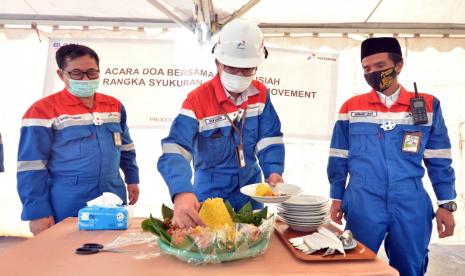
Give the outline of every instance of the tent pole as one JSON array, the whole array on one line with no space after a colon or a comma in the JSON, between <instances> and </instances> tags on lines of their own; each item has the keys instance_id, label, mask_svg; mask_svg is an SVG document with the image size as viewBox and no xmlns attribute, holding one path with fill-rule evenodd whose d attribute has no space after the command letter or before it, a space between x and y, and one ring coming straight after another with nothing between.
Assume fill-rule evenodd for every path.
<instances>
[{"instance_id":1,"label":"tent pole","mask_svg":"<svg viewBox=\"0 0 465 276\"><path fill-rule=\"evenodd\" d=\"M194 18L196 21L196 29L195 29L198 41L200 42L207 41L211 39L212 29L216 23L215 18L212 1L210 0L194 0Z\"/></svg>"},{"instance_id":2,"label":"tent pole","mask_svg":"<svg viewBox=\"0 0 465 276\"><path fill-rule=\"evenodd\" d=\"M365 20L364 22L368 22L373 14L378 8L380 4L381 4L383 0L379 0L379 1L375 7L373 9Z\"/></svg>"},{"instance_id":3,"label":"tent pole","mask_svg":"<svg viewBox=\"0 0 465 276\"><path fill-rule=\"evenodd\" d=\"M229 16L222 20L220 22L221 25L225 25L226 24L232 20L240 17L246 13L257 4L261 1L259 0L251 0L244 5L238 10L233 13Z\"/></svg>"},{"instance_id":4,"label":"tent pole","mask_svg":"<svg viewBox=\"0 0 465 276\"><path fill-rule=\"evenodd\" d=\"M167 16L174 21L180 25L184 27L193 33L195 32L195 29L193 25L189 23L184 21L175 14L169 10L157 0L145 0L148 2Z\"/></svg>"}]
</instances>

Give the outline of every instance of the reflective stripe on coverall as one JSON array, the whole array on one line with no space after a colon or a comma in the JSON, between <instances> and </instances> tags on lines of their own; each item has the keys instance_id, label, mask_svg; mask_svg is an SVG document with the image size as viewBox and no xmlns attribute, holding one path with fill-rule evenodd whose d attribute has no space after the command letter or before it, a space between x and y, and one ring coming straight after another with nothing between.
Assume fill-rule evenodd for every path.
<instances>
[{"instance_id":1,"label":"reflective stripe on coverall","mask_svg":"<svg viewBox=\"0 0 465 276\"><path fill-rule=\"evenodd\" d=\"M431 201L424 188L421 180L424 174L423 161L426 167L438 200L449 200L457 197L454 186L455 176L451 164L451 146L442 114L439 101L431 95L420 94L425 98L429 121L426 125L414 125L409 109L410 99L415 95L401 87L399 98L395 104L389 109L381 103L375 91L351 98L343 105L333 131L328 168L328 177L331 185L330 198L342 200L342 209L346 216L347 228L354 232L354 237L376 253L385 237L385 247L391 265L400 271L400 275L422 275L426 270L428 258L427 250L431 235L434 212ZM421 134L419 149L416 153L402 151L404 136L410 133ZM380 125L390 121L397 125L391 130L383 130ZM345 186L347 174L351 175L347 187Z\"/></svg>"},{"instance_id":2,"label":"reflective stripe on coverall","mask_svg":"<svg viewBox=\"0 0 465 276\"><path fill-rule=\"evenodd\" d=\"M99 196L104 192L112 192L116 194L126 203L126 187L119 173L119 167L123 170L126 183L139 183L138 169L135 158L135 151L126 122L126 113L122 104L114 98L100 93L95 94L93 110L86 108L79 99L71 95L66 89L38 101L32 105L23 117L18 157L18 170L17 175L19 195L23 204L22 220L32 220L53 215L56 222L71 216L77 216L79 209L86 206L86 202ZM121 136L121 146L117 146L114 139L114 135Z\"/></svg>"},{"instance_id":3,"label":"reflective stripe on coverall","mask_svg":"<svg viewBox=\"0 0 465 276\"><path fill-rule=\"evenodd\" d=\"M239 189L246 185L262 181L262 169L265 179L272 173L282 174L284 167L284 147L279 119L264 85L256 81L251 82L256 92L249 95L248 100L237 107L228 99L217 74L213 79L207 82L191 92L183 103L181 112L174 120L168 137L162 140L163 153L158 162L158 169L167 184L172 198L179 192L194 192L201 202L208 198L219 197L229 200L233 207L237 209L250 200L255 208L261 208L261 204L240 193ZM240 126L243 112L247 107L246 118L243 134L245 161L247 165L243 168L239 168L236 156L235 149L239 142L238 136L225 116L223 111ZM192 173L190 165L192 159L195 173L193 186L191 183Z\"/></svg>"}]
</instances>

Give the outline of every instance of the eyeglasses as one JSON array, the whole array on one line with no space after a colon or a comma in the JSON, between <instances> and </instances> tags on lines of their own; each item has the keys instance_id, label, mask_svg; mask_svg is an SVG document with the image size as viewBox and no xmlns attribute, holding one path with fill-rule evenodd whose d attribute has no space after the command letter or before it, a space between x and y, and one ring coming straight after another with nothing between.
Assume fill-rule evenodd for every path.
<instances>
[{"instance_id":1,"label":"eyeglasses","mask_svg":"<svg viewBox=\"0 0 465 276\"><path fill-rule=\"evenodd\" d=\"M76 69L71 71L66 71L62 69L62 71L68 73L70 78L74 80L81 80L85 77L83 76L85 75L91 80L99 78L99 70L91 69L88 70L84 72Z\"/></svg>"},{"instance_id":2,"label":"eyeglasses","mask_svg":"<svg viewBox=\"0 0 465 276\"><path fill-rule=\"evenodd\" d=\"M238 72L242 72L242 75L245 76L251 76L255 74L257 70L257 67L249 68L243 68L233 67L222 64L224 71L225 71L230 74L236 75L240 73Z\"/></svg>"}]
</instances>

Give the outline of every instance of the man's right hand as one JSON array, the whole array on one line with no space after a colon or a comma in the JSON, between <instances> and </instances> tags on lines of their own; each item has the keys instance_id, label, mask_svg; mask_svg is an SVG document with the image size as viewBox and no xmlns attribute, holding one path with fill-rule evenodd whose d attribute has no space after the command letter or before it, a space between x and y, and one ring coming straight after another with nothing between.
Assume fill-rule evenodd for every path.
<instances>
[{"instance_id":1,"label":"man's right hand","mask_svg":"<svg viewBox=\"0 0 465 276\"><path fill-rule=\"evenodd\" d=\"M36 235L45 230L49 228L53 225L55 224L53 216L47 216L49 217L39 218L41 219L32 220L29 222L29 226L30 230L33 234L34 235Z\"/></svg>"},{"instance_id":2,"label":"man's right hand","mask_svg":"<svg viewBox=\"0 0 465 276\"><path fill-rule=\"evenodd\" d=\"M175 195L174 202L174 214L172 224L180 228L194 227L197 225L205 226L198 213L199 207L200 209L200 204L195 194L191 193L179 193Z\"/></svg>"},{"instance_id":3,"label":"man's right hand","mask_svg":"<svg viewBox=\"0 0 465 276\"><path fill-rule=\"evenodd\" d=\"M342 225L342 221L343 213L341 206L342 205L342 201L340 200L332 200L331 206L330 208L331 220L338 224Z\"/></svg>"}]
</instances>

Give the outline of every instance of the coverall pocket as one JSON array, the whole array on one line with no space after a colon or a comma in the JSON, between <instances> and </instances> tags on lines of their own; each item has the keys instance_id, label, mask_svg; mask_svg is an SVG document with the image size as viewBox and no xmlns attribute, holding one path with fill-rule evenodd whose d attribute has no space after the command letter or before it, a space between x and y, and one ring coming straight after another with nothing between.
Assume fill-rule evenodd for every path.
<instances>
[{"instance_id":1,"label":"coverall pocket","mask_svg":"<svg viewBox=\"0 0 465 276\"><path fill-rule=\"evenodd\" d=\"M403 126L401 129L401 135L399 135L399 139L400 145L399 150L402 157L406 159L415 160L422 160L424 152L429 136L429 131L423 126L415 126ZM419 144L416 152L410 151L404 151L404 143L406 143L408 139L405 137L415 137L411 135L417 135L420 134Z\"/></svg>"},{"instance_id":2,"label":"coverall pocket","mask_svg":"<svg viewBox=\"0 0 465 276\"><path fill-rule=\"evenodd\" d=\"M348 213L350 208L351 202L353 202L353 197L352 193L356 192L362 187L365 185L365 177L363 176L353 176L351 175L349 179L349 183L347 184L346 189L343 195L341 208L344 213L345 213L346 217Z\"/></svg>"},{"instance_id":3,"label":"coverall pocket","mask_svg":"<svg viewBox=\"0 0 465 276\"><path fill-rule=\"evenodd\" d=\"M231 141L230 132L225 129L218 129L210 131L205 131L200 133L198 143L199 150L203 158L208 162L217 162L221 161L225 159L225 155L230 154L230 146Z\"/></svg>"},{"instance_id":4,"label":"coverall pocket","mask_svg":"<svg viewBox=\"0 0 465 276\"><path fill-rule=\"evenodd\" d=\"M364 155L370 152L369 148L371 143L377 139L376 136L379 132L379 128L377 125L361 123L353 123L349 128L349 156L355 156Z\"/></svg>"},{"instance_id":5,"label":"coverall pocket","mask_svg":"<svg viewBox=\"0 0 465 276\"><path fill-rule=\"evenodd\" d=\"M257 116L253 116L255 117L250 117L246 118L246 122L244 127L243 140L244 144L247 145L252 145L254 148L256 144L258 139L258 120Z\"/></svg>"},{"instance_id":6,"label":"coverall pocket","mask_svg":"<svg viewBox=\"0 0 465 276\"><path fill-rule=\"evenodd\" d=\"M59 221L67 217L77 216L79 209L80 209L86 206L86 202L95 198L101 194L99 187L99 178L83 178L76 176L53 176L50 181L51 182L50 191L50 199L54 212L54 217Z\"/></svg>"},{"instance_id":7,"label":"coverall pocket","mask_svg":"<svg viewBox=\"0 0 465 276\"><path fill-rule=\"evenodd\" d=\"M57 132L55 136L55 143L54 147L56 151L66 152L67 156L74 156L77 158L81 158L83 148L88 141L92 133L87 126L74 126L72 127L67 127L62 130Z\"/></svg>"}]
</instances>

